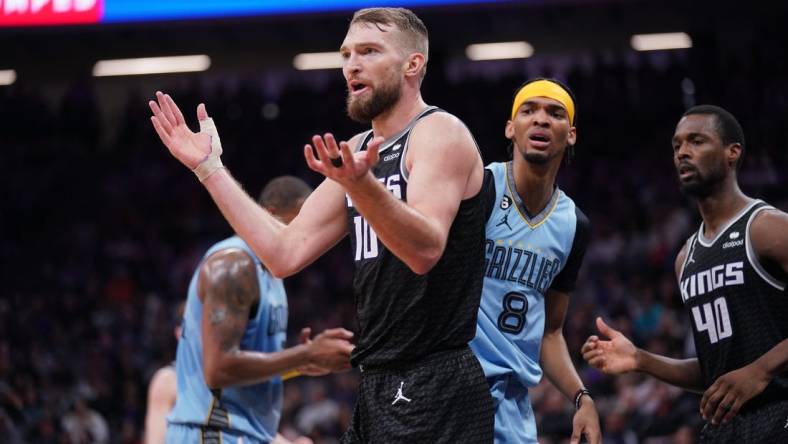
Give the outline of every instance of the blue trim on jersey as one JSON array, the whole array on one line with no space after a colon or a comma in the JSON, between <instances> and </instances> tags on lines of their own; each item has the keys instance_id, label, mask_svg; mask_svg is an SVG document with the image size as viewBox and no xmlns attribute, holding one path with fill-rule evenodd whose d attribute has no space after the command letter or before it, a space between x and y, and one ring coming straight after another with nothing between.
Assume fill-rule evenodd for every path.
<instances>
[{"instance_id":1,"label":"blue trim on jersey","mask_svg":"<svg viewBox=\"0 0 788 444\"><path fill-rule=\"evenodd\" d=\"M577 215L574 202L557 188L545 209L533 218L528 218L525 211L519 208L521 201L515 190L513 178L509 177L511 169L508 163L493 163L486 167L491 170L495 186L495 201L486 225L485 262L483 287L477 321L477 333L470 345L480 362L490 385L496 408L495 419L495 443L536 443L536 428L526 389L538 385L542 375L539 359L545 321L545 298L555 277L563 270L571 253L577 227Z\"/></svg>"},{"instance_id":2,"label":"blue trim on jersey","mask_svg":"<svg viewBox=\"0 0 788 444\"><path fill-rule=\"evenodd\" d=\"M211 408L217 400L206 385L203 370L201 327L202 303L197 293L199 266L191 279L184 316L182 336L178 345L176 361L177 389L176 405L168 418L168 423L200 426L207 423ZM263 352L276 352L282 350L286 339L287 313L287 300L282 280L271 277L245 242L235 235L216 244L208 250L203 259L222 249L239 248L248 253L255 261L260 291L260 299L256 314L248 323L240 344L240 349ZM229 429L247 436L257 441L268 442L274 438L277 432L282 406L282 382L279 376L263 383L222 389L218 404L229 412Z\"/></svg>"},{"instance_id":3,"label":"blue trim on jersey","mask_svg":"<svg viewBox=\"0 0 788 444\"><path fill-rule=\"evenodd\" d=\"M471 345L478 357L488 378L504 376L512 377L525 388L537 385L542 375L539 359L545 319L545 297L554 277L563 269L572 249L577 222L574 202L558 189L554 209L543 213L541 222L532 225L526 220L517 216L515 196L511 195L506 182L507 163L494 163L487 166L493 173L496 192L494 207L486 225L484 284L477 324L477 334Z\"/></svg>"}]
</instances>

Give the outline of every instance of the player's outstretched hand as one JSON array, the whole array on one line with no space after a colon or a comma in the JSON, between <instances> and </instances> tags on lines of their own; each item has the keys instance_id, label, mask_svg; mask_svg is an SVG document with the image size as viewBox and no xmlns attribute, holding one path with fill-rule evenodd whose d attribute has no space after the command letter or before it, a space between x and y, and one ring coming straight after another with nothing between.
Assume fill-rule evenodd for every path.
<instances>
[{"instance_id":1,"label":"player's outstretched hand","mask_svg":"<svg viewBox=\"0 0 788 444\"><path fill-rule=\"evenodd\" d=\"M636 370L637 366L636 356L637 350L633 343L620 332L607 325L600 316L596 320L597 327L600 333L610 340L604 340L595 335L590 336L581 348L581 352L585 360L592 366L608 374L619 374Z\"/></svg>"},{"instance_id":2,"label":"player's outstretched hand","mask_svg":"<svg viewBox=\"0 0 788 444\"><path fill-rule=\"evenodd\" d=\"M313 170L345 186L350 185L365 177L371 168L379 162L379 149L384 139L380 137L375 137L369 142L365 151L352 153L349 145L346 141L337 142L332 134L328 133L323 136L315 135L312 139L312 144L304 145L304 153L308 166Z\"/></svg>"},{"instance_id":3,"label":"player's outstretched hand","mask_svg":"<svg viewBox=\"0 0 788 444\"><path fill-rule=\"evenodd\" d=\"M580 443L581 436L585 436L586 440L589 444L602 444L601 431L598 414L593 400L588 397L584 397L581 402L581 407L575 414L573 420L573 430L571 438L571 444L576 444Z\"/></svg>"},{"instance_id":4,"label":"player's outstretched hand","mask_svg":"<svg viewBox=\"0 0 788 444\"><path fill-rule=\"evenodd\" d=\"M767 372L760 368L756 361L746 366L722 375L704 392L700 405L700 412L703 418L710 421L714 426L729 421L736 415L745 403L763 391L771 380Z\"/></svg>"},{"instance_id":5,"label":"player's outstretched hand","mask_svg":"<svg viewBox=\"0 0 788 444\"><path fill-rule=\"evenodd\" d=\"M315 372L333 372L347 370L351 367L350 360L350 356L355 346L348 341L353 338L353 333L343 328L336 328L326 330L318 335L307 344L309 348L309 359L310 365L305 369L309 372L304 374L314 374L311 370ZM302 330L302 341L305 333L304 330Z\"/></svg>"},{"instance_id":6,"label":"player's outstretched hand","mask_svg":"<svg viewBox=\"0 0 788 444\"><path fill-rule=\"evenodd\" d=\"M196 133L192 132L186 124L183 115L171 97L157 90L155 100L149 101L149 106L153 114L151 121L158 135L169 151L175 157L192 171L211 154L212 145L211 141L212 137L209 131L203 131ZM197 115L202 127L203 122L209 122L209 117L204 104L199 104L197 108Z\"/></svg>"}]
</instances>

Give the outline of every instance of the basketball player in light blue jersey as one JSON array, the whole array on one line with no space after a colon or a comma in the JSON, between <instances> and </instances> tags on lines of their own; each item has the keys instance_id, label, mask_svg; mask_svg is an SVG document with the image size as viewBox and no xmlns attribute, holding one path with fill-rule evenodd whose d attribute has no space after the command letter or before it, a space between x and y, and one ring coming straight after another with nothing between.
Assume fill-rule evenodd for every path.
<instances>
[{"instance_id":1,"label":"basketball player in light blue jersey","mask_svg":"<svg viewBox=\"0 0 788 444\"><path fill-rule=\"evenodd\" d=\"M283 282L271 276L244 241L234 236L216 244L209 249L191 281L183 321L183 329L176 356L177 386L176 404L168 419L166 443L287 443L277 432L282 406L282 373L295 370L311 376L350 368L349 358L353 347L349 340L353 333L340 328L327 330L310 341L308 328L302 331L302 344L285 349L288 308ZM296 214L312 189L299 179L285 176L272 180L262 192L258 202L283 223L288 223Z\"/></svg>"},{"instance_id":2,"label":"basketball player in light blue jersey","mask_svg":"<svg viewBox=\"0 0 788 444\"><path fill-rule=\"evenodd\" d=\"M582 434L593 444L601 442L598 414L593 402L573 366L562 331L569 300L585 250L589 233L589 220L555 184L555 179L565 154L576 143L575 100L567 87L555 80L537 79L526 83L517 91L505 133L513 148L513 159L505 163L494 163L487 166L486 188L491 204L486 225L485 265L483 291L477 322L477 334L471 345L482 365L490 386L495 405L495 443L537 443L537 429L527 389L539 384L543 373L566 397L574 402L576 410L573 421L572 443L578 443Z\"/></svg>"}]
</instances>

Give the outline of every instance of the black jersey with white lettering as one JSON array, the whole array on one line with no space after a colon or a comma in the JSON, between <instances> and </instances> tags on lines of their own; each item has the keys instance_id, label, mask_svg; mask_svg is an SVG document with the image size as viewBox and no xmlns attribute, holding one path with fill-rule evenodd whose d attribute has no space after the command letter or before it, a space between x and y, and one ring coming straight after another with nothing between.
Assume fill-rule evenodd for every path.
<instances>
[{"instance_id":1,"label":"black jersey with white lettering","mask_svg":"<svg viewBox=\"0 0 788 444\"><path fill-rule=\"evenodd\" d=\"M435 352L465 347L475 334L477 313L480 299L483 265L485 213L481 191L476 196L462 201L451 227L444 253L436 265L425 275L417 275L379 241L374 231L354 207L350 198L346 196L348 220L355 263L354 292L360 331L357 345L352 355L352 364L373 367L413 361ZM372 170L375 177L398 199L407 202L408 172L405 162L411 131L421 118L441 110L431 106L417 116L399 133L381 145L379 162ZM372 137L371 131L362 135L358 150L365 150ZM442 184L436 183L431 186L438 188Z\"/></svg>"},{"instance_id":2,"label":"black jersey with white lettering","mask_svg":"<svg viewBox=\"0 0 788 444\"><path fill-rule=\"evenodd\" d=\"M784 273L758 260L750 240L750 225L759 212L773 208L761 201L754 201L745 208L722 229L714 239L704 239L704 224L687 242L687 253L680 276L680 293L691 320L697 353L706 387L710 386L719 376L753 362L788 337L788 297ZM764 392L744 406L750 407L777 399L788 399L788 374L784 373L774 379Z\"/></svg>"}]
</instances>

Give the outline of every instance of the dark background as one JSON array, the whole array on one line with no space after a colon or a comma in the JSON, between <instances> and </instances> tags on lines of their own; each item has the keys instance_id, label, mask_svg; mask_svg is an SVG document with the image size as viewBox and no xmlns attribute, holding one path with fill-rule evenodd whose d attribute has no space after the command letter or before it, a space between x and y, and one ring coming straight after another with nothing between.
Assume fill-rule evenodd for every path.
<instances>
[{"instance_id":1,"label":"dark background","mask_svg":"<svg viewBox=\"0 0 788 444\"><path fill-rule=\"evenodd\" d=\"M170 92L193 124L196 103L205 102L222 135L225 164L253 196L273 176L294 173L316 186L321 178L307 169L301 149L313 134L330 130L344 139L363 129L344 115L345 85L339 70L299 72L290 67L295 53L337 49L353 12L190 22L0 30L0 69L16 68L18 82L0 89L0 271L0 442L81 443L64 432L63 421L83 403L107 422L112 443L141 442L147 383L154 370L174 359L174 306L185 297L189 278L206 248L232 232L194 176L169 155L150 126L147 102L158 88ZM459 116L475 134L487 162L507 159L504 128L515 88L531 76L552 76L567 81L578 97L576 157L560 172L559 185L591 217L593 235L564 330L572 355L600 410L606 442L694 442L700 423L697 397L637 375L606 378L584 365L578 351L600 314L649 350L680 357L694 354L672 269L675 253L700 220L694 204L678 192L669 138L684 109L700 102L721 105L738 116L747 137L746 157L739 176L743 190L785 210L788 206L786 183L785 117L788 106L786 7L776 2L599 1L515 2L506 5L415 9L430 29L430 63L423 89L425 100ZM351 256L347 240L302 273L286 281L290 303L290 340L305 325L316 331L339 325L355 329ZM287 383L282 430L287 434L306 434L319 443L331 443L347 427L358 376L353 372L324 378L300 378ZM92 79L91 68L98 59L196 53L210 54L213 67L205 73ZM545 381L531 392L543 443L568 440L573 406ZM525 39L535 47L534 57L524 60L469 62L463 55L466 44ZM632 33L686 31L693 39L692 49L636 53L628 44Z\"/></svg>"}]
</instances>

